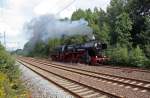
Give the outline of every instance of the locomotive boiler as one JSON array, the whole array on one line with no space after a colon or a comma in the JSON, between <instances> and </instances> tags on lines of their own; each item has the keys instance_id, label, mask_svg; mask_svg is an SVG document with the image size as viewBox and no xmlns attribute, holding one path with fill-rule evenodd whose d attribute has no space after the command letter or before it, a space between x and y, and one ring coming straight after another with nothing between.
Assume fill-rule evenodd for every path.
<instances>
[{"instance_id":1,"label":"locomotive boiler","mask_svg":"<svg viewBox=\"0 0 150 98\"><path fill-rule=\"evenodd\" d=\"M107 44L97 41L93 40L95 41L91 41L81 44L65 45L64 45L56 47L51 54L51 57L53 61L67 62L78 63L94 64L99 63L103 63L109 59L106 56L102 55L102 51L107 48Z\"/></svg>"}]
</instances>

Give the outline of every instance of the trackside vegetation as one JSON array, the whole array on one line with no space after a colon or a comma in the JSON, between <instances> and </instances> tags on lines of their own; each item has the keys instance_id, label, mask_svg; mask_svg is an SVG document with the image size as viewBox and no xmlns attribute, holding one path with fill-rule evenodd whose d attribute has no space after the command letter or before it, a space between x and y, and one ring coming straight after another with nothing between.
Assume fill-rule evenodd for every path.
<instances>
[{"instance_id":1,"label":"trackside vegetation","mask_svg":"<svg viewBox=\"0 0 150 98\"><path fill-rule=\"evenodd\" d=\"M135 67L139 67L150 68L149 64L150 65L149 59L147 58L142 50L143 49L138 48L140 47L138 46L135 48L130 49L130 50L126 47L122 47L116 46L118 47L112 48L109 50L105 51L105 53L109 58L110 56L110 60L107 62L105 63L108 64L118 65L121 66L119 65L126 66Z\"/></svg>"},{"instance_id":2,"label":"trackside vegetation","mask_svg":"<svg viewBox=\"0 0 150 98\"><path fill-rule=\"evenodd\" d=\"M0 44L0 98L26 98L27 96L27 91L22 84L21 80L19 79L20 73L20 72L17 66L15 66L15 61L10 54L6 51L4 47Z\"/></svg>"},{"instance_id":3,"label":"trackside vegetation","mask_svg":"<svg viewBox=\"0 0 150 98\"><path fill-rule=\"evenodd\" d=\"M150 4L149 0L111 0L110 4L105 11L103 9L99 8L95 8L94 10L88 9L85 10L79 9L72 13L71 20L78 20L84 18L87 22L88 20L88 24L93 30L93 34L95 35L96 39L104 42L108 44L108 48L105 52L105 55L109 57L110 61L106 63L113 65L129 66L138 67L144 67L149 68L150 66L150 8ZM63 44L68 44L81 43L86 41L86 36L75 35L73 36L68 36L61 38L54 39L56 38L50 39L49 40L48 44L41 41L37 43L33 49L29 50L28 49L30 45L28 45L28 43L24 46L24 50L21 52L27 56L48 56L50 52L55 46ZM61 20L64 21L68 19L66 18Z\"/></svg>"}]
</instances>

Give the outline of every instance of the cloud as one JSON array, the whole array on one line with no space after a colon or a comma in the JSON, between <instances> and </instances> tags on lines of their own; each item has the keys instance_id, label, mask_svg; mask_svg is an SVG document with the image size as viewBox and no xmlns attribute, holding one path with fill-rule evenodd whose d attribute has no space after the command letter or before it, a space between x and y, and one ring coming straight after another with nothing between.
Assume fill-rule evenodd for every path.
<instances>
[{"instance_id":1,"label":"cloud","mask_svg":"<svg viewBox=\"0 0 150 98\"><path fill-rule=\"evenodd\" d=\"M71 17L72 13L77 9L82 8L80 9L84 9L84 10L89 8L93 10L95 7L101 8L106 11L106 9L110 2L110 0L75 0L75 2L63 11L60 13L60 17Z\"/></svg>"},{"instance_id":2,"label":"cloud","mask_svg":"<svg viewBox=\"0 0 150 98\"><path fill-rule=\"evenodd\" d=\"M45 0L41 2L34 8L34 12L38 15L49 14L55 14L59 12L60 11L61 11L58 15L63 18L65 17L69 17L70 18L72 14L75 10L80 8L85 10L86 9L91 8L89 9L94 9L96 7L103 8L101 9L106 10L106 8L109 4L110 0L62 0L64 1L60 0L52 0L54 1L49 0ZM69 3L73 2L69 7L65 8L67 6L69 5L67 4L71 4ZM62 10L63 9L65 10Z\"/></svg>"},{"instance_id":3,"label":"cloud","mask_svg":"<svg viewBox=\"0 0 150 98\"><path fill-rule=\"evenodd\" d=\"M106 9L106 6L109 4L110 0L75 0L76 1L64 10L61 9L63 9L74 0L1 0L0 1L0 33L4 32L5 30L6 34L8 43L9 42L13 41L14 42L21 42L20 46L23 47L24 44L26 40L24 37L25 36L21 36L23 31L22 32L23 25L27 22L29 22L32 18L45 14L53 14L57 16L58 17L64 18L65 17L71 17L71 15L76 9L80 8L85 9L89 8L94 9L95 6L100 7L103 9ZM60 13L56 15L59 11L61 11Z\"/></svg>"}]
</instances>

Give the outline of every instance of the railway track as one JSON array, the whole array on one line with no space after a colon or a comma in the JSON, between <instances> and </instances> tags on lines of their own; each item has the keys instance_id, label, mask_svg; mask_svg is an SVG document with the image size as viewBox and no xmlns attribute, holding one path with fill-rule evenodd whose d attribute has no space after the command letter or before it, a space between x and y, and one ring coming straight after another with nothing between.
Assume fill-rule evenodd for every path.
<instances>
[{"instance_id":1,"label":"railway track","mask_svg":"<svg viewBox=\"0 0 150 98\"><path fill-rule=\"evenodd\" d=\"M129 89L129 88L133 90L133 91L142 92L140 93L145 93L150 91L150 82L146 81L139 80L127 78L116 76L111 75L107 74L99 73L85 70L77 68L74 68L62 65L53 64L49 62L44 61L31 58L30 59L28 58L23 58L19 60L23 60L21 61L32 64L31 62L34 62L34 64L42 64L44 66L46 66L56 68L60 70L65 70L65 71L74 73L79 74L83 76L87 76L91 78L92 80L96 80L107 83L108 84L116 85L122 87L124 87L124 89ZM96 98L98 97L94 97L92 98ZM145 98L144 96L143 98Z\"/></svg>"},{"instance_id":2,"label":"railway track","mask_svg":"<svg viewBox=\"0 0 150 98\"><path fill-rule=\"evenodd\" d=\"M150 91L150 82L148 81L139 80L130 78L126 78L124 77L118 76L107 74L95 72L85 70L78 68L74 68L58 64L54 64L49 62L42 62L40 59L40 61L32 59L33 61L38 63L43 64L57 68L73 72L78 73L80 74L89 76L94 78L101 79L108 81L111 81L112 82L121 84L133 87L133 88L137 88L142 90L143 93L145 91L148 90Z\"/></svg>"},{"instance_id":3,"label":"railway track","mask_svg":"<svg viewBox=\"0 0 150 98\"><path fill-rule=\"evenodd\" d=\"M33 65L33 64L22 61L18 61L22 64L33 71L40 75L46 79L52 82L58 86L69 92L77 98L122 98L124 97L113 94L97 89L81 83L74 81L65 77L59 75L52 72L50 72L46 70Z\"/></svg>"}]
</instances>

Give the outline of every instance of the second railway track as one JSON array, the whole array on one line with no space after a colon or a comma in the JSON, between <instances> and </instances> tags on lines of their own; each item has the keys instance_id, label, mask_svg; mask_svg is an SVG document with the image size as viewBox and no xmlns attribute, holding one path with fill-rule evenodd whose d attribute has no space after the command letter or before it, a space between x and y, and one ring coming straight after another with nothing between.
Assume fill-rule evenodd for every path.
<instances>
[{"instance_id":1,"label":"second railway track","mask_svg":"<svg viewBox=\"0 0 150 98\"><path fill-rule=\"evenodd\" d=\"M127 78L115 76L112 75L102 74L85 70L73 68L61 65L53 64L51 64L47 62L45 62L41 60L32 59L30 58L31 59L27 58L21 58L19 59L27 63L33 64L34 61L34 64L42 64L44 68L44 66L46 66L56 68L60 70L64 70L70 72L82 75L83 76L88 76L90 79L95 80L96 80L107 83L107 84L118 85L121 87L122 86L123 86L127 89L133 89L133 93L135 90L136 92L145 93L149 93L150 89L150 82L146 81L139 80ZM99 97L92 97L94 98L98 98ZM149 98L147 97L142 97L145 98ZM123 96L125 95L121 95L119 96ZM94 94L92 95L94 96ZM136 98L135 96L134 98ZM127 96L128 98L128 95Z\"/></svg>"}]
</instances>

